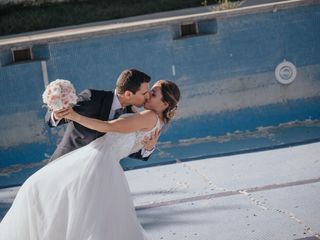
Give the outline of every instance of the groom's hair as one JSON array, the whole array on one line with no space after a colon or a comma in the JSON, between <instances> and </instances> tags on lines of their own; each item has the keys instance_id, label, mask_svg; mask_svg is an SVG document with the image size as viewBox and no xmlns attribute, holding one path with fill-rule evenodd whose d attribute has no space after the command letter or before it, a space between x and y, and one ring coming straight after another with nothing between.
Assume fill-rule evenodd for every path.
<instances>
[{"instance_id":1,"label":"groom's hair","mask_svg":"<svg viewBox=\"0 0 320 240\"><path fill-rule=\"evenodd\" d=\"M130 91L134 94L139 90L142 83L149 83L151 79L147 74L138 70L134 69L125 69L119 76L116 83L116 89L117 93L122 94L126 91Z\"/></svg>"}]
</instances>

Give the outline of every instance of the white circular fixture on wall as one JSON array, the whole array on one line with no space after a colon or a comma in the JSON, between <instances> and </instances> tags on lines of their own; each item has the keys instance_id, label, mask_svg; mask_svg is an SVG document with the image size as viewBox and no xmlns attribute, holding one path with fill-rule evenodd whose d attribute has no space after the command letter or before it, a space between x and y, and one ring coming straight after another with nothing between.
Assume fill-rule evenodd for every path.
<instances>
[{"instance_id":1,"label":"white circular fixture on wall","mask_svg":"<svg viewBox=\"0 0 320 240\"><path fill-rule=\"evenodd\" d=\"M297 72L296 68L294 64L288 61L284 60L284 61L277 65L276 69L275 70L275 76L278 82L279 82L282 84L289 84L293 82L295 80Z\"/></svg>"}]
</instances>

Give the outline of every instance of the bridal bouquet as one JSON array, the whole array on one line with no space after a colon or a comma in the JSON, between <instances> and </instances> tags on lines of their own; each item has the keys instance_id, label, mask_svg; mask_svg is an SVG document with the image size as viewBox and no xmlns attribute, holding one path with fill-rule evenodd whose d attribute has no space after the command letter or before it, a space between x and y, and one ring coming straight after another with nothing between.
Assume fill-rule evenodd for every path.
<instances>
[{"instance_id":1,"label":"bridal bouquet","mask_svg":"<svg viewBox=\"0 0 320 240\"><path fill-rule=\"evenodd\" d=\"M46 88L42 96L43 100L43 103L51 110L59 110L63 108L65 108L76 105L78 97L77 97L75 89L73 85L70 81L62 79L57 79L53 81L46 87Z\"/></svg>"}]
</instances>

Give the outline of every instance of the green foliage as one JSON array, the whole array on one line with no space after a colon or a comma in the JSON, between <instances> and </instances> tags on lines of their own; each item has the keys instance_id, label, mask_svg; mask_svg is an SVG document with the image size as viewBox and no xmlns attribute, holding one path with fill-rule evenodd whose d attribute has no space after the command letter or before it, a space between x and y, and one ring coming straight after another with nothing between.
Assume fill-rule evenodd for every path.
<instances>
[{"instance_id":1,"label":"green foliage","mask_svg":"<svg viewBox=\"0 0 320 240\"><path fill-rule=\"evenodd\" d=\"M226 10L236 8L240 6L242 4L238 1L234 2L227 0L219 0L219 4L218 4L215 6L211 7L211 10L216 11Z\"/></svg>"},{"instance_id":2,"label":"green foliage","mask_svg":"<svg viewBox=\"0 0 320 240\"><path fill-rule=\"evenodd\" d=\"M6 5L0 7L0 36L59 27L114 19L140 15L157 12L187 8L192 7L199 7L204 3L200 0L121 0L72 0L68 2L60 3L48 3L43 0L39 0L34 3L27 2L19 5ZM218 2L220 0L214 0L205 2L208 4L213 4Z\"/></svg>"}]
</instances>

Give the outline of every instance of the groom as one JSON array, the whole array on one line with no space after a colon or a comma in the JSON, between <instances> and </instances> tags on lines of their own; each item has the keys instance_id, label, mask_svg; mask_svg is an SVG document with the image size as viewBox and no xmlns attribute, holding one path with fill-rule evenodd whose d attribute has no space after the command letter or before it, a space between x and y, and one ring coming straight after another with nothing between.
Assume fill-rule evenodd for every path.
<instances>
[{"instance_id":1,"label":"groom","mask_svg":"<svg viewBox=\"0 0 320 240\"><path fill-rule=\"evenodd\" d=\"M123 113L132 113L133 111L132 107L142 107L147 99L149 98L149 86L150 78L147 74L135 69L127 69L122 72L117 79L115 91L90 90L88 89L80 93L77 104L74 108L74 110L82 115L107 121L117 118ZM75 122L68 122L64 120L64 116L68 112L64 109L52 112L48 111L46 115L46 121L49 127L55 127L62 124L68 123L68 125L61 141L54 152L49 161L52 161L63 155L76 149L86 145L105 134L94 130L89 129ZM147 160L153 151L158 138L160 134L158 133L151 134L150 139L144 141L144 148L139 151L128 156L136 159Z\"/></svg>"}]
</instances>

